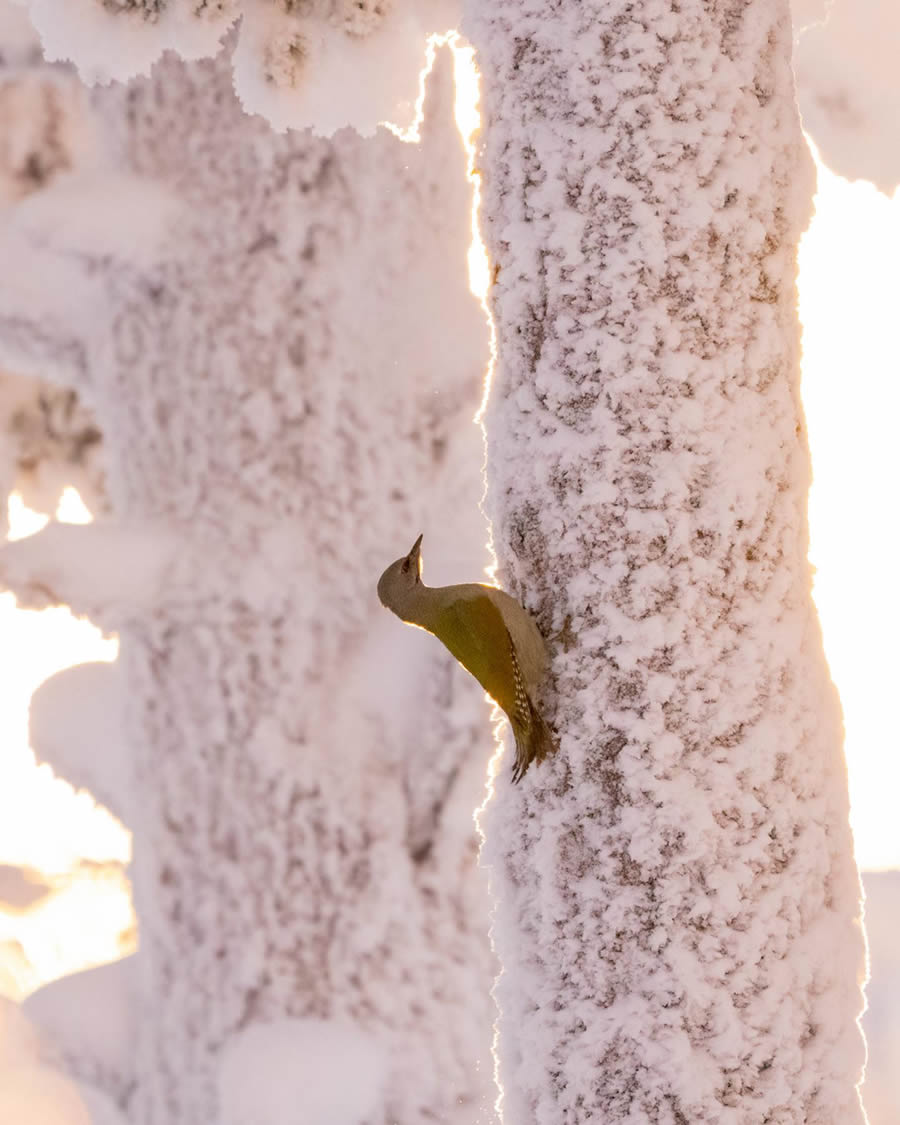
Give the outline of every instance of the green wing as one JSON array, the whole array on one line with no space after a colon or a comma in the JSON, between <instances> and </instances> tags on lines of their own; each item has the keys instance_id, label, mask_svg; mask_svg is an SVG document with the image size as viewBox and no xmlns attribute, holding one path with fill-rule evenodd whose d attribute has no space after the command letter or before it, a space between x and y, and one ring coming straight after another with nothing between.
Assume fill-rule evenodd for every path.
<instances>
[{"instance_id":1,"label":"green wing","mask_svg":"<svg viewBox=\"0 0 900 1125\"><path fill-rule=\"evenodd\" d=\"M438 612L432 631L444 644L459 662L477 679L492 698L510 715L515 714L516 696L516 680L510 636L500 611L488 596L478 596L458 600Z\"/></svg>"}]
</instances>

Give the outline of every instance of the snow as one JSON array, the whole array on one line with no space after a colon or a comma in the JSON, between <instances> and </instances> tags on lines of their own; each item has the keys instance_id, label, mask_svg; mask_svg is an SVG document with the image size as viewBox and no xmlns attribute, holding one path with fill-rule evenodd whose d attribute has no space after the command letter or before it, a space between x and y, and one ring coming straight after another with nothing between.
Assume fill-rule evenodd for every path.
<instances>
[{"instance_id":1,"label":"snow","mask_svg":"<svg viewBox=\"0 0 900 1125\"><path fill-rule=\"evenodd\" d=\"M308 128L327 136L348 125L369 136L386 120L401 130L412 126L417 116L420 75L425 61L428 39L453 30L458 8L453 0L320 0L299 6L286 0L225 0L200 6L190 0L170 0L165 4L124 3L115 6L91 0L25 0L49 60L72 60L87 83L106 83L146 74L166 49L174 49L186 60L216 55L228 30L235 25L234 88L248 112L263 114L276 130Z\"/></svg>"},{"instance_id":2,"label":"snow","mask_svg":"<svg viewBox=\"0 0 900 1125\"><path fill-rule=\"evenodd\" d=\"M157 257L140 257L116 221L100 257L59 248L74 235L57 226L44 246L22 238L23 275L59 258L73 293L92 293L89 310L54 308L51 339L28 354L48 315L40 286L0 326L0 360L67 375L55 345L70 340L85 360L73 373L102 431L113 517L86 528L52 528L3 550L0 571L25 596L62 598L119 632L122 720L137 797L124 807L135 842L132 872L141 940L140 1004L154 1015L137 1021L133 1117L181 1125L217 1120L218 1055L236 1031L251 1024L317 1018L366 1028L387 1063L377 1109L385 1118L467 1125L490 1114L491 956L472 818L491 748L482 693L435 648L404 647L374 594L378 572L423 529L435 563L477 577L484 564L479 431L473 423L488 340L480 308L466 289L465 255L471 220L464 152L454 131L447 59L437 61L418 147L382 132L369 142L344 131L329 144L295 131L280 136L243 110L233 94L230 54L212 61L160 60L149 80L94 90L91 103L103 149L123 175L140 177L183 202ZM62 680L35 702L36 733L54 752L79 683ZM83 688L95 719L97 700L89 672ZM74 746L72 774L88 748ZM78 181L59 178L59 198Z\"/></svg>"},{"instance_id":3,"label":"snow","mask_svg":"<svg viewBox=\"0 0 900 1125\"><path fill-rule=\"evenodd\" d=\"M234 61L235 89L246 111L263 115L276 130L306 126L319 135L330 136L346 125L369 137L384 120L403 131L415 123L420 77L429 36L452 30L452 23L432 23L437 6L414 0L398 0L382 4L387 14L370 33L349 34L340 26L319 18L300 18L276 5L245 5Z\"/></svg>"},{"instance_id":4,"label":"snow","mask_svg":"<svg viewBox=\"0 0 900 1125\"><path fill-rule=\"evenodd\" d=\"M165 240L178 215L179 201L174 194L144 179L97 165L59 175L49 186L25 198L7 218L7 228L29 242L29 248L50 248L60 256L118 257L134 266L147 268L164 256Z\"/></svg>"},{"instance_id":5,"label":"snow","mask_svg":"<svg viewBox=\"0 0 900 1125\"><path fill-rule=\"evenodd\" d=\"M8 237L0 353L29 372L51 368L89 388L107 435L118 521L66 535L54 527L0 555L0 570L26 597L62 599L124 632L120 690L142 798L133 802L146 995L167 997L157 1019L139 1021L139 1116L184 1124L207 1120L216 1051L222 1125L295 1123L300 1105L313 1125L359 1125L367 1118L430 1119L476 1118L488 1016L484 904L464 815L482 784L484 708L421 643L378 616L370 579L422 529L455 578L480 566L470 416L483 352L466 303L442 279L466 229L443 142L402 155L383 134L367 151L345 134L328 147L241 120L221 78L231 59L189 68L165 58L149 82L98 93L93 103L133 168L65 174L17 207ZM582 27L580 7L503 0L471 16L489 78L483 167L500 355L488 417L490 504L504 575L556 635L571 617L574 647L557 658L562 750L516 792L499 788L485 815L503 958L501 1065L511 1120L557 1125L561 1114L724 1122L748 1106L751 1117L856 1120L860 941L836 710L809 604L803 500L807 471L794 379L793 246L809 205L785 62L789 28L763 1L725 26L697 0L676 21L664 3L647 3L644 23L610 0ZM398 0L372 28L335 26L340 2L301 16L261 3L207 5L204 21L173 0L152 20L141 3L110 7L32 0L49 51L70 54L92 81L146 69L165 47L210 55L239 13L233 76L244 106L283 128L311 123L320 131L413 119L422 46L439 8ZM110 742L94 673L53 683L35 706L36 739L83 771L88 741L60 750L61 722L77 710ZM35 1007L63 1041L75 1033L49 992ZM97 1037L103 1056L123 1047L124 1010ZM132 227L123 199L138 190L150 217ZM98 978L65 986L96 999Z\"/></svg>"},{"instance_id":6,"label":"snow","mask_svg":"<svg viewBox=\"0 0 900 1125\"><path fill-rule=\"evenodd\" d=\"M231 1L198 4L182 0L172 3L146 5L147 11L153 10L153 19L141 14L142 3L101 4L93 0L25 0L32 23L39 34L47 61L74 61L84 82L91 84L127 80L137 74L146 74L165 49L177 48L184 58L199 58L217 53L224 35L240 14L239 5Z\"/></svg>"},{"instance_id":7,"label":"snow","mask_svg":"<svg viewBox=\"0 0 900 1125\"><path fill-rule=\"evenodd\" d=\"M589 1119L641 1122L863 1121L855 1088L862 1068L860 887L852 856L840 714L811 600L805 507L809 468L798 390L795 247L811 210L812 171L796 115L789 63L791 32L785 5L773 1L739 6L660 2L541 5L532 0L471 1L462 28L476 48L483 78L482 225L496 278L489 295L497 333L497 359L484 422L488 446L486 499L502 584L535 611L547 636L558 636L546 708L556 711L560 753L513 791L497 784L480 818L496 911L492 933L504 971L498 983L500 1077L508 1119L538 1125Z\"/></svg>"},{"instance_id":8,"label":"snow","mask_svg":"<svg viewBox=\"0 0 900 1125\"><path fill-rule=\"evenodd\" d=\"M357 1027L328 1020L307 1019L252 1025L229 1040L223 1053L219 1082L219 1098L223 1109L220 1125L364 1125L376 1116L387 1077L386 1058L377 1042Z\"/></svg>"},{"instance_id":9,"label":"snow","mask_svg":"<svg viewBox=\"0 0 900 1125\"><path fill-rule=\"evenodd\" d=\"M3 44L4 58L17 61L40 49L40 41L30 20L26 9L21 6L20 0L0 0L0 40Z\"/></svg>"},{"instance_id":10,"label":"snow","mask_svg":"<svg viewBox=\"0 0 900 1125\"><path fill-rule=\"evenodd\" d=\"M56 774L77 788L87 790L97 802L103 804L121 821L129 823L133 791L128 753L122 732L120 671L115 663L91 662L64 669L44 681L32 696L29 711L29 742L38 760L49 764Z\"/></svg>"},{"instance_id":11,"label":"snow","mask_svg":"<svg viewBox=\"0 0 900 1125\"><path fill-rule=\"evenodd\" d=\"M44 1055L58 1063L70 1076L77 1075L83 1092L86 1087L102 1089L123 1103L133 1088L135 1077L134 1053L137 1011L137 954L110 963L68 975L45 985L25 999L22 1010L44 1045Z\"/></svg>"},{"instance_id":12,"label":"snow","mask_svg":"<svg viewBox=\"0 0 900 1125\"><path fill-rule=\"evenodd\" d=\"M900 871L874 871L864 873L865 901L865 921L871 967L871 979L867 989L867 1008L862 1021L868 1049L863 1097L870 1125L896 1125L900 1108L900 1076L897 1065L900 1054L900 946L896 937L900 929Z\"/></svg>"},{"instance_id":13,"label":"snow","mask_svg":"<svg viewBox=\"0 0 900 1125\"><path fill-rule=\"evenodd\" d=\"M41 1045L39 1037L18 1006L0 998L0 1119L7 1125L125 1125L125 1120L116 1107L102 1092L72 1082L61 1073L41 1061Z\"/></svg>"},{"instance_id":14,"label":"snow","mask_svg":"<svg viewBox=\"0 0 900 1125\"><path fill-rule=\"evenodd\" d=\"M900 5L882 0L831 0L826 18L802 32L795 53L797 95L805 128L812 136L827 165L847 179L869 179L890 196L900 184L900 88L897 81L896 61L900 52Z\"/></svg>"},{"instance_id":15,"label":"snow","mask_svg":"<svg viewBox=\"0 0 900 1125\"><path fill-rule=\"evenodd\" d=\"M66 604L75 614L86 616L112 631L135 614L161 599L164 588L183 567L183 558L179 565L178 552L184 545L173 531L160 526L144 525L127 526L108 521L83 526L53 522L35 534L0 547L0 580L5 588L14 590L21 605L40 608L50 605Z\"/></svg>"}]
</instances>

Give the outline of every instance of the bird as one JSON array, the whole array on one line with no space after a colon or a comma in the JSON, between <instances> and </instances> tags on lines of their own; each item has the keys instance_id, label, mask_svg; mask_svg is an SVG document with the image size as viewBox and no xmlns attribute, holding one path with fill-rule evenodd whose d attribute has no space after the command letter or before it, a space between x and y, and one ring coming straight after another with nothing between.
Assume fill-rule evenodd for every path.
<instances>
[{"instance_id":1,"label":"bird","mask_svg":"<svg viewBox=\"0 0 900 1125\"><path fill-rule=\"evenodd\" d=\"M376 586L380 602L406 623L416 625L435 635L506 713L515 739L516 753L512 774L514 784L521 780L532 761L540 762L557 749L553 735L534 702L535 693L546 673L549 661L545 641L531 615L513 598L500 588L476 582L429 588L422 580L421 533L409 553L387 566Z\"/></svg>"}]
</instances>

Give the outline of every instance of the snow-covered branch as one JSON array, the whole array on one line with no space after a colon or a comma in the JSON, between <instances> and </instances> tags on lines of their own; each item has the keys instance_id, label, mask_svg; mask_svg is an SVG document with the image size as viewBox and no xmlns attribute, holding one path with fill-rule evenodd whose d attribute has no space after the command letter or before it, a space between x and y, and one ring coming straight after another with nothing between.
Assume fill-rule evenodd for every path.
<instances>
[{"instance_id":1,"label":"snow-covered branch","mask_svg":"<svg viewBox=\"0 0 900 1125\"><path fill-rule=\"evenodd\" d=\"M808 25L800 36L795 53L797 95L805 129L811 134L825 162L839 174L850 179L866 178L890 196L900 182L900 85L897 81L897 55L900 44L900 5L876 0L831 0L819 21Z\"/></svg>"},{"instance_id":2,"label":"snow-covered branch","mask_svg":"<svg viewBox=\"0 0 900 1125\"><path fill-rule=\"evenodd\" d=\"M0 585L13 591L24 608L42 608L52 605L68 605L75 614L87 616L102 626L113 631L139 613L147 613L168 594L172 596L177 562L179 572L183 574L185 541L166 528L143 525L129 526L110 521L81 526L51 522L40 533L0 546Z\"/></svg>"},{"instance_id":3,"label":"snow-covered branch","mask_svg":"<svg viewBox=\"0 0 900 1125\"><path fill-rule=\"evenodd\" d=\"M48 1122L58 1125L125 1125L125 1120L114 1101L100 1088L75 1081L56 1068L46 1055L46 1047L41 1035L19 1006L0 997L0 1120L21 1125ZM96 1011L93 999L77 1009L78 1018L83 1020L88 1011Z\"/></svg>"},{"instance_id":4,"label":"snow-covered branch","mask_svg":"<svg viewBox=\"0 0 900 1125\"><path fill-rule=\"evenodd\" d=\"M29 740L37 759L50 765L55 773L77 788L85 789L127 826L132 822L131 811L134 797L129 746L124 742L121 717L121 676L116 663L95 662L76 665L59 672L42 683L32 697L29 712Z\"/></svg>"},{"instance_id":5,"label":"snow-covered branch","mask_svg":"<svg viewBox=\"0 0 900 1125\"><path fill-rule=\"evenodd\" d=\"M78 1083L83 1092L86 1087L103 1093L122 1109L126 1106L136 1081L134 1053L136 1011L138 1006L138 954L133 954L117 961L61 978L42 987L28 997L23 1006L24 1013L39 1036L42 1060Z\"/></svg>"},{"instance_id":6,"label":"snow-covered branch","mask_svg":"<svg viewBox=\"0 0 900 1125\"><path fill-rule=\"evenodd\" d=\"M428 37L453 30L456 13L456 0L260 0L218 0L214 3L178 0L26 0L49 59L72 60L87 83L104 83L146 73L167 48L178 52L185 60L217 55L228 31L237 24L234 64L235 89L247 111L264 115L277 130L310 127L326 136L348 124L369 135L385 120L406 128L415 118Z\"/></svg>"}]
</instances>

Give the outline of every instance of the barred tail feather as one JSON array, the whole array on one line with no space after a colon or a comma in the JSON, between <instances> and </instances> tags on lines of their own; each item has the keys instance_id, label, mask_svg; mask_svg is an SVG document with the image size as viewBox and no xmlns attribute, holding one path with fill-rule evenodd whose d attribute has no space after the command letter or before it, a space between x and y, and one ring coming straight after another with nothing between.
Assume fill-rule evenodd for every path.
<instances>
[{"instance_id":1,"label":"barred tail feather","mask_svg":"<svg viewBox=\"0 0 900 1125\"><path fill-rule=\"evenodd\" d=\"M552 731L530 699L528 699L529 717L528 725L512 724L516 745L516 755L512 775L513 782L518 783L524 775L533 759L539 763L556 750L557 746Z\"/></svg>"}]
</instances>

